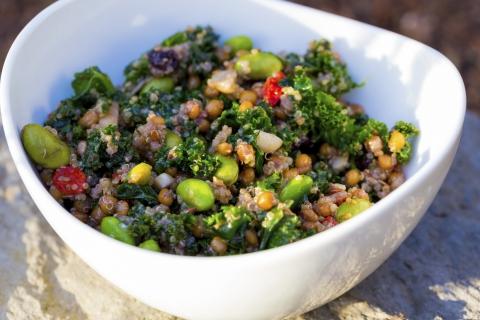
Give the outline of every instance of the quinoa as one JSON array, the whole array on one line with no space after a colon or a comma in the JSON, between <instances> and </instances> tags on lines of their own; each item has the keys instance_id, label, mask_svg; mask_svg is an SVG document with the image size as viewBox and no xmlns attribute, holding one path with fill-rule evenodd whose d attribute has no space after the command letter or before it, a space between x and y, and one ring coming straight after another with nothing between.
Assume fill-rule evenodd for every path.
<instances>
[{"instance_id":1,"label":"quinoa","mask_svg":"<svg viewBox=\"0 0 480 320\"><path fill-rule=\"evenodd\" d=\"M340 217L347 207L361 201L364 209L395 191L406 179L403 169L414 149L412 137L419 131L411 124L399 120L391 129L383 123L368 117L361 105L343 100L342 95L359 86L350 76L346 65L325 38L313 41L304 54L292 53L279 56L256 48L221 44L213 28L197 26L175 33L130 63L125 69L125 81L117 88L98 67L91 67L75 74L73 82L74 96L61 101L42 126L26 125L23 131L34 130L32 136L47 141L41 145L23 141L27 152L36 164L42 181L52 196L80 221L129 244L143 247L146 241L157 244L154 249L173 254L205 256L248 253L282 246L334 227L349 217ZM118 236L106 231L105 226L112 222L121 226Z\"/></svg>"}]
</instances>

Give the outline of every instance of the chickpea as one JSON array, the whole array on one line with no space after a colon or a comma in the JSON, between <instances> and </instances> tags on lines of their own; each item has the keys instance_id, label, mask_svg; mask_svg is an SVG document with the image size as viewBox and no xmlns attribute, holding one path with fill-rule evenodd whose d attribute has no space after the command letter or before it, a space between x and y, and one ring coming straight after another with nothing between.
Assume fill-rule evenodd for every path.
<instances>
[{"instance_id":1,"label":"chickpea","mask_svg":"<svg viewBox=\"0 0 480 320\"><path fill-rule=\"evenodd\" d=\"M275 198L272 192L268 191L264 191L258 195L256 202L259 208L260 208L265 211L266 211L270 210L273 206L275 202Z\"/></svg>"},{"instance_id":2,"label":"chickpea","mask_svg":"<svg viewBox=\"0 0 480 320\"><path fill-rule=\"evenodd\" d=\"M222 100L217 99L213 99L208 102L206 106L206 109L209 119L213 120L214 119L220 116L224 108L224 104Z\"/></svg>"},{"instance_id":3,"label":"chickpea","mask_svg":"<svg viewBox=\"0 0 480 320\"><path fill-rule=\"evenodd\" d=\"M304 173L310 171L312 166L312 161L311 157L306 154L298 154L295 160L295 165L300 173Z\"/></svg>"},{"instance_id":4,"label":"chickpea","mask_svg":"<svg viewBox=\"0 0 480 320\"><path fill-rule=\"evenodd\" d=\"M110 195L103 195L99 200L98 205L103 213L106 215L111 215L114 213L116 205L118 200L114 197Z\"/></svg>"},{"instance_id":5,"label":"chickpea","mask_svg":"<svg viewBox=\"0 0 480 320\"><path fill-rule=\"evenodd\" d=\"M86 214L91 210L91 202L88 200L75 200L73 204L73 207L77 213L81 213Z\"/></svg>"},{"instance_id":6,"label":"chickpea","mask_svg":"<svg viewBox=\"0 0 480 320\"><path fill-rule=\"evenodd\" d=\"M170 167L166 169L165 172L166 173L172 177L175 177L177 174L177 170L178 172L177 168L173 167Z\"/></svg>"},{"instance_id":7,"label":"chickpea","mask_svg":"<svg viewBox=\"0 0 480 320\"><path fill-rule=\"evenodd\" d=\"M362 175L360 171L357 169L352 169L348 171L347 172L345 176L345 181L346 185L351 186L357 185L362 179Z\"/></svg>"},{"instance_id":8,"label":"chickpea","mask_svg":"<svg viewBox=\"0 0 480 320\"><path fill-rule=\"evenodd\" d=\"M173 193L170 189L164 188L162 189L161 189L158 195L158 201L162 204L166 206L171 206L173 202L174 198L173 197Z\"/></svg>"},{"instance_id":9,"label":"chickpea","mask_svg":"<svg viewBox=\"0 0 480 320\"><path fill-rule=\"evenodd\" d=\"M152 116L150 116L148 117L148 121L156 126L161 126L165 124L165 121L163 117L156 115Z\"/></svg>"},{"instance_id":10,"label":"chickpea","mask_svg":"<svg viewBox=\"0 0 480 320\"><path fill-rule=\"evenodd\" d=\"M226 253L227 249L227 244L225 240L220 237L216 236L211 240L210 247L219 255L223 255Z\"/></svg>"},{"instance_id":11,"label":"chickpea","mask_svg":"<svg viewBox=\"0 0 480 320\"><path fill-rule=\"evenodd\" d=\"M62 194L56 187L52 186L51 186L49 190L49 192L56 201L61 201L63 196Z\"/></svg>"},{"instance_id":12,"label":"chickpea","mask_svg":"<svg viewBox=\"0 0 480 320\"><path fill-rule=\"evenodd\" d=\"M216 89L212 87L208 86L206 86L204 90L204 95L208 98L214 98L218 96L219 95L219 91Z\"/></svg>"},{"instance_id":13,"label":"chickpea","mask_svg":"<svg viewBox=\"0 0 480 320\"><path fill-rule=\"evenodd\" d=\"M217 146L216 151L220 154L226 156L230 155L233 151L233 147L230 143L224 142L222 143L221 143Z\"/></svg>"},{"instance_id":14,"label":"chickpea","mask_svg":"<svg viewBox=\"0 0 480 320\"><path fill-rule=\"evenodd\" d=\"M236 152L239 160L244 164L248 166L253 167L255 166L255 152L253 146L249 144L245 143L241 143L236 146Z\"/></svg>"},{"instance_id":15,"label":"chickpea","mask_svg":"<svg viewBox=\"0 0 480 320\"><path fill-rule=\"evenodd\" d=\"M283 178L287 181L291 180L292 179L298 175L299 173L297 169L298 168L291 168L283 171Z\"/></svg>"},{"instance_id":16,"label":"chickpea","mask_svg":"<svg viewBox=\"0 0 480 320\"><path fill-rule=\"evenodd\" d=\"M187 85L188 89L192 90L198 88L200 86L201 82L200 78L196 75L192 75L188 78Z\"/></svg>"},{"instance_id":17,"label":"chickpea","mask_svg":"<svg viewBox=\"0 0 480 320\"><path fill-rule=\"evenodd\" d=\"M392 157L389 155L383 154L378 157L378 163L379 167L385 170L390 170L393 168L394 164Z\"/></svg>"},{"instance_id":18,"label":"chickpea","mask_svg":"<svg viewBox=\"0 0 480 320\"><path fill-rule=\"evenodd\" d=\"M329 144L325 143L321 145L319 152L322 157L327 158L331 157L333 155L334 151L334 150Z\"/></svg>"},{"instance_id":19,"label":"chickpea","mask_svg":"<svg viewBox=\"0 0 480 320\"><path fill-rule=\"evenodd\" d=\"M186 102L186 112L188 116L191 120L193 120L199 117L202 110L201 106L199 101L195 100L190 100Z\"/></svg>"},{"instance_id":20,"label":"chickpea","mask_svg":"<svg viewBox=\"0 0 480 320\"><path fill-rule=\"evenodd\" d=\"M279 108L275 108L274 113L274 115L277 119L284 120L287 118L287 113L286 115L285 111Z\"/></svg>"},{"instance_id":21,"label":"chickpea","mask_svg":"<svg viewBox=\"0 0 480 320\"><path fill-rule=\"evenodd\" d=\"M324 217L326 217L334 214L337 208L336 204L332 203L325 203L317 202L314 207L315 212L320 215Z\"/></svg>"},{"instance_id":22,"label":"chickpea","mask_svg":"<svg viewBox=\"0 0 480 320\"><path fill-rule=\"evenodd\" d=\"M99 206L97 206L91 211L90 216L93 221L98 224L99 222L100 224L101 220L105 217L105 215L102 210L101 210Z\"/></svg>"},{"instance_id":23,"label":"chickpea","mask_svg":"<svg viewBox=\"0 0 480 320\"><path fill-rule=\"evenodd\" d=\"M388 146L391 152L400 152L403 147L405 146L406 142L405 136L400 132L396 130L393 130L390 135L390 137L388 141Z\"/></svg>"},{"instance_id":24,"label":"chickpea","mask_svg":"<svg viewBox=\"0 0 480 320\"><path fill-rule=\"evenodd\" d=\"M97 112L93 109L89 109L89 110L85 112L85 113L79 120L79 125L85 128L89 128L98 123L99 121L99 116Z\"/></svg>"},{"instance_id":25,"label":"chickpea","mask_svg":"<svg viewBox=\"0 0 480 320\"><path fill-rule=\"evenodd\" d=\"M246 101L250 101L253 104L255 104L257 100L257 95L255 91L251 90L244 90L240 95L240 103L242 103Z\"/></svg>"},{"instance_id":26,"label":"chickpea","mask_svg":"<svg viewBox=\"0 0 480 320\"><path fill-rule=\"evenodd\" d=\"M73 216L84 223L86 223L88 220L88 216L89 218L88 214L87 214L83 212L79 212L75 211L73 214Z\"/></svg>"},{"instance_id":27,"label":"chickpea","mask_svg":"<svg viewBox=\"0 0 480 320\"><path fill-rule=\"evenodd\" d=\"M310 222L314 222L318 221L318 217L316 213L312 209L308 208L304 208L301 210L301 214L304 220Z\"/></svg>"},{"instance_id":28,"label":"chickpea","mask_svg":"<svg viewBox=\"0 0 480 320\"><path fill-rule=\"evenodd\" d=\"M248 185L252 183L255 179L255 170L252 168L245 168L240 174L240 180L244 185Z\"/></svg>"},{"instance_id":29,"label":"chickpea","mask_svg":"<svg viewBox=\"0 0 480 320\"><path fill-rule=\"evenodd\" d=\"M197 218L197 222L193 225L191 231L193 235L197 238L201 238L204 236L205 232L205 227L202 219L201 218Z\"/></svg>"},{"instance_id":30,"label":"chickpea","mask_svg":"<svg viewBox=\"0 0 480 320\"><path fill-rule=\"evenodd\" d=\"M247 229L245 232L245 239L249 246L253 247L257 247L258 245L258 237L255 231L253 230Z\"/></svg>"},{"instance_id":31,"label":"chickpea","mask_svg":"<svg viewBox=\"0 0 480 320\"><path fill-rule=\"evenodd\" d=\"M124 200L121 200L117 202L115 210L117 215L127 215L129 210L129 206L128 202Z\"/></svg>"},{"instance_id":32,"label":"chickpea","mask_svg":"<svg viewBox=\"0 0 480 320\"><path fill-rule=\"evenodd\" d=\"M249 109L253 108L253 103L249 101L245 101L240 104L239 109L242 113L243 112Z\"/></svg>"},{"instance_id":33,"label":"chickpea","mask_svg":"<svg viewBox=\"0 0 480 320\"><path fill-rule=\"evenodd\" d=\"M49 169L45 169L41 171L40 176L41 179L43 183L49 186L52 184L53 171Z\"/></svg>"},{"instance_id":34,"label":"chickpea","mask_svg":"<svg viewBox=\"0 0 480 320\"><path fill-rule=\"evenodd\" d=\"M207 133L210 129L210 122L208 120L204 119L200 119L197 124L198 126L198 132L203 133Z\"/></svg>"},{"instance_id":35,"label":"chickpea","mask_svg":"<svg viewBox=\"0 0 480 320\"><path fill-rule=\"evenodd\" d=\"M381 138L379 136L375 135L373 136L365 142L365 146L368 151L372 153L376 156L379 157L377 156L383 155L383 142Z\"/></svg>"}]
</instances>

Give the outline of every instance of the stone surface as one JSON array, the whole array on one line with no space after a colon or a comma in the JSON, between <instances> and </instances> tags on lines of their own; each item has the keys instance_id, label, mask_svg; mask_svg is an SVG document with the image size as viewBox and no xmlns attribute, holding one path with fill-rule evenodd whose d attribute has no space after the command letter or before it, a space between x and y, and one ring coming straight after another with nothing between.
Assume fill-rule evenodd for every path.
<instances>
[{"instance_id":1,"label":"stone surface","mask_svg":"<svg viewBox=\"0 0 480 320\"><path fill-rule=\"evenodd\" d=\"M338 299L294 320L333 319L480 319L480 185L476 180L480 172L480 117L468 112L461 145L452 169L429 211L411 235L386 263L359 285ZM49 226L35 207L20 180L10 157L2 134L0 143L0 319L174 319L174 317L153 309L128 296L100 277L67 248Z\"/></svg>"}]
</instances>

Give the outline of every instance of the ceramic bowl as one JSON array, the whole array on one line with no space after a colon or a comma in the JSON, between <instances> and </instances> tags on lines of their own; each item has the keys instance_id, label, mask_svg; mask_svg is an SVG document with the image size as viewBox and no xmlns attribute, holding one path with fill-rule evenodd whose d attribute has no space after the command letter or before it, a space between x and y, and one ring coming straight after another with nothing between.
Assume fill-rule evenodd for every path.
<instances>
[{"instance_id":1,"label":"ceramic bowl","mask_svg":"<svg viewBox=\"0 0 480 320\"><path fill-rule=\"evenodd\" d=\"M326 303L355 286L384 262L409 234L421 218L436 194L450 166L458 144L465 111L465 92L461 77L451 62L438 52L418 42L388 31L334 15L282 1L243 1L73 0L57 1L35 17L18 36L8 54L1 77L1 108L5 133L12 156L25 185L41 212L65 243L96 271L122 290L149 305L181 317L197 319L277 319L302 313ZM117 83L121 83L123 67L130 61L174 32L195 24L212 25L224 38L237 34L249 34L257 46L270 51L290 50L304 52L310 40L322 37L330 39L348 65L355 80L366 82L364 87L351 93L347 98L363 105L370 115L392 125L399 118L419 125L421 133L415 144L413 159L406 169L408 179L401 187L360 215L330 230L289 245L257 253L224 257L186 257L146 251L111 239L75 219L52 198L42 184L22 147L19 135L22 126L30 122L43 122L61 99L71 95L70 83L73 73L91 65L97 65Z\"/></svg>"}]
</instances>

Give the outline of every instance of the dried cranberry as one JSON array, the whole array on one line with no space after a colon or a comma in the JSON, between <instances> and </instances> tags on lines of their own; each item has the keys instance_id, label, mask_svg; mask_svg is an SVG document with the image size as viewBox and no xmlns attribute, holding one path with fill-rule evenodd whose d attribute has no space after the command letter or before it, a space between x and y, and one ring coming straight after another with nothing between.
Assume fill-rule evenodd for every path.
<instances>
[{"instance_id":1,"label":"dried cranberry","mask_svg":"<svg viewBox=\"0 0 480 320\"><path fill-rule=\"evenodd\" d=\"M281 80L286 76L281 72L277 72L276 74L268 78L265 82L263 89L263 93L265 101L271 105L272 107L278 104L279 101L282 94L282 88L279 84L280 80Z\"/></svg>"},{"instance_id":2,"label":"dried cranberry","mask_svg":"<svg viewBox=\"0 0 480 320\"><path fill-rule=\"evenodd\" d=\"M64 166L56 170L53 176L53 185L64 195L74 195L82 193L85 191L86 183L87 178L80 168L69 166Z\"/></svg>"},{"instance_id":3,"label":"dried cranberry","mask_svg":"<svg viewBox=\"0 0 480 320\"><path fill-rule=\"evenodd\" d=\"M150 65L150 69L153 75L157 76L161 76L169 74L175 71L179 63L179 59L177 54L174 50L170 49L166 49L160 48L162 49L154 49L148 53L148 58Z\"/></svg>"}]
</instances>

